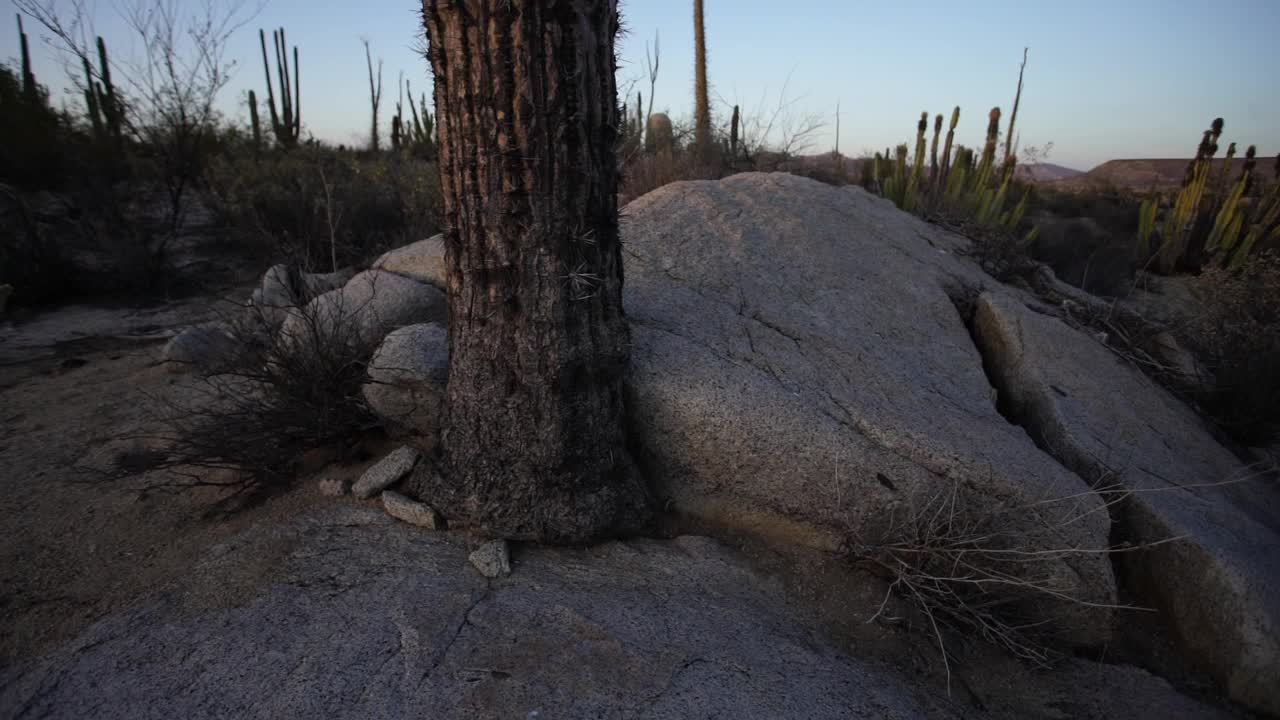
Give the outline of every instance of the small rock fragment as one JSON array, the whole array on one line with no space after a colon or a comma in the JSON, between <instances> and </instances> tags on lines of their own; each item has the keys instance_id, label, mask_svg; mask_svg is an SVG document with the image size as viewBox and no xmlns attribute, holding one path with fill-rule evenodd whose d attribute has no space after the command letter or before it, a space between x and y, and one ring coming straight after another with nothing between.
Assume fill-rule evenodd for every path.
<instances>
[{"instance_id":1,"label":"small rock fragment","mask_svg":"<svg viewBox=\"0 0 1280 720\"><path fill-rule=\"evenodd\" d=\"M340 497L349 494L351 487L350 481L346 479L327 477L320 480L318 484L319 491L323 496Z\"/></svg>"},{"instance_id":2,"label":"small rock fragment","mask_svg":"<svg viewBox=\"0 0 1280 720\"><path fill-rule=\"evenodd\" d=\"M469 560L484 577L492 579L502 576L509 575L511 571L509 559L508 543L504 540L494 540L483 545L469 555Z\"/></svg>"},{"instance_id":3,"label":"small rock fragment","mask_svg":"<svg viewBox=\"0 0 1280 720\"><path fill-rule=\"evenodd\" d=\"M385 457L367 470L355 484L352 493L357 497L363 499L369 498L399 481L411 471L419 458L419 452L415 449L404 445Z\"/></svg>"},{"instance_id":4,"label":"small rock fragment","mask_svg":"<svg viewBox=\"0 0 1280 720\"><path fill-rule=\"evenodd\" d=\"M382 493L383 506L388 514L397 519L413 525L434 530L442 529L441 517L434 509L427 505L394 491L387 490Z\"/></svg>"}]
</instances>

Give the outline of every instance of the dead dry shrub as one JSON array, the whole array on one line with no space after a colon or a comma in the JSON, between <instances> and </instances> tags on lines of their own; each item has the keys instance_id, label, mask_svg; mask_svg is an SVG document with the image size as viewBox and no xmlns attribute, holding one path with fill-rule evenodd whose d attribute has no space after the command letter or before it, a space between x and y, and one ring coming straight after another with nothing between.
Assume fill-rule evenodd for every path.
<instances>
[{"instance_id":1,"label":"dead dry shrub","mask_svg":"<svg viewBox=\"0 0 1280 720\"><path fill-rule=\"evenodd\" d=\"M1100 607L1063 582L1060 564L1074 557L1132 551L1139 548L1127 545L1093 548L1045 547L1041 533L1029 528L1027 520L1051 503L1068 509L1063 526L1081 522L1093 512L1108 512L1126 499L1126 492L1104 489L1112 486L1105 482L1097 483L1105 504L1075 511L1080 496L1051 499L1024 506L1011 505L977 494L956 480L927 495L920 504L895 506L880 527L870 532L847 531L841 553L848 561L890 582L884 600L871 621L904 621L921 626L937 643L949 684L952 665L965 643L980 639L1036 667L1048 667L1063 656L1055 639L1065 621L1055 622L1049 609ZM910 609L910 617L890 617L890 598L899 597ZM1118 609L1137 609L1126 606L1103 606Z\"/></svg>"},{"instance_id":2,"label":"dead dry shrub","mask_svg":"<svg viewBox=\"0 0 1280 720\"><path fill-rule=\"evenodd\" d=\"M692 153L682 151L678 149L653 153L637 153L631 156L623 169L619 194L619 206L623 206L633 200L670 183L685 180L696 180L717 179L724 176L725 172L721 167L701 164L697 162Z\"/></svg>"},{"instance_id":3,"label":"dead dry shrub","mask_svg":"<svg viewBox=\"0 0 1280 720\"><path fill-rule=\"evenodd\" d=\"M359 308L320 308L315 304L289 309L291 333L287 341L279 338L263 309L230 305L218 327L229 336L231 349L215 367L182 383L182 391L149 398L154 409L147 426L156 430L129 438L147 451L122 453L107 477L118 480L145 474L142 492L181 491L210 486L230 491L218 505L228 510L289 487L306 453L319 450L332 451L336 460L351 458L378 423L363 399L360 389L367 379L367 364L375 344L361 333Z\"/></svg>"}]
</instances>

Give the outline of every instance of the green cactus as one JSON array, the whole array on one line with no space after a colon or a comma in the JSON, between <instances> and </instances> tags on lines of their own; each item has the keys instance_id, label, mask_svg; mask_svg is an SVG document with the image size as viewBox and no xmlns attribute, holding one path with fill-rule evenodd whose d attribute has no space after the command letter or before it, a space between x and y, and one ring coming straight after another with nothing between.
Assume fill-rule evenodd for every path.
<instances>
[{"instance_id":1,"label":"green cactus","mask_svg":"<svg viewBox=\"0 0 1280 720\"><path fill-rule=\"evenodd\" d=\"M262 140L260 120L258 109L256 94L253 90L249 90L248 95L248 99L253 148L255 152L261 149Z\"/></svg>"},{"instance_id":2,"label":"green cactus","mask_svg":"<svg viewBox=\"0 0 1280 720\"><path fill-rule=\"evenodd\" d=\"M99 62L98 79L95 79L92 68L87 57L81 57L85 80L84 97L94 136L100 142L110 140L119 145L123 138L124 111L123 104L116 92L113 84L107 50L103 38L98 37L96 42Z\"/></svg>"},{"instance_id":3,"label":"green cactus","mask_svg":"<svg viewBox=\"0 0 1280 720\"><path fill-rule=\"evenodd\" d=\"M296 146L300 138L301 119L300 108L300 70L298 48L293 46L293 69L291 74L289 64L288 49L284 28L273 31L273 40L277 77L281 91L279 112L277 108L272 79L271 66L268 60L264 31L260 29L260 40L264 70L268 91L268 104L273 133L277 142L282 148L289 149Z\"/></svg>"},{"instance_id":4,"label":"green cactus","mask_svg":"<svg viewBox=\"0 0 1280 720\"><path fill-rule=\"evenodd\" d=\"M939 171L938 158L938 150L942 124L944 119L942 115L938 114L935 118L933 136L930 151L930 181L931 185L936 180Z\"/></svg>"},{"instance_id":5,"label":"green cactus","mask_svg":"<svg viewBox=\"0 0 1280 720\"><path fill-rule=\"evenodd\" d=\"M39 98L39 89L32 70L28 42L28 37L25 32L21 15L16 15L20 42L22 82L22 97L28 102L36 102Z\"/></svg>"},{"instance_id":6,"label":"green cactus","mask_svg":"<svg viewBox=\"0 0 1280 720\"><path fill-rule=\"evenodd\" d=\"M924 165L926 147L926 135L928 128L928 112L922 112L917 127L917 134L912 169L903 194L903 199L899 206L907 210L915 209L918 205L917 193Z\"/></svg>"},{"instance_id":7,"label":"green cactus","mask_svg":"<svg viewBox=\"0 0 1280 720\"><path fill-rule=\"evenodd\" d=\"M983 173L985 167L985 173L989 174L991 168L994 164L996 150L998 142L1001 111L999 107L993 107L989 114L989 122L987 131L986 142L983 151L979 173Z\"/></svg>"},{"instance_id":8,"label":"green cactus","mask_svg":"<svg viewBox=\"0 0 1280 720\"><path fill-rule=\"evenodd\" d=\"M1156 215L1158 208L1158 202L1152 197L1142 202L1139 214L1139 225L1137 239L1138 255L1143 263L1150 254L1150 240L1154 231Z\"/></svg>"},{"instance_id":9,"label":"green cactus","mask_svg":"<svg viewBox=\"0 0 1280 720\"><path fill-rule=\"evenodd\" d=\"M1216 118L1209 129L1204 132L1195 157L1188 167L1182 188L1165 218L1160 235L1161 243L1156 255L1157 269L1166 274L1173 272L1180 263L1184 262L1184 256L1199 215L1199 210L1210 177L1213 158L1218 148L1217 141L1221 134L1224 126L1222 118Z\"/></svg>"},{"instance_id":10,"label":"green cactus","mask_svg":"<svg viewBox=\"0 0 1280 720\"><path fill-rule=\"evenodd\" d=\"M706 162L710 160L712 133L707 78L707 62L703 8L703 0L694 0L695 69L695 145L701 161Z\"/></svg>"},{"instance_id":11,"label":"green cactus","mask_svg":"<svg viewBox=\"0 0 1280 720\"><path fill-rule=\"evenodd\" d=\"M1230 173L1231 166L1236 153L1237 145L1235 142L1231 142L1228 147L1224 162L1219 172L1217 180L1214 185L1215 199L1220 203L1225 199L1225 195L1227 191L1227 184Z\"/></svg>"},{"instance_id":12,"label":"green cactus","mask_svg":"<svg viewBox=\"0 0 1280 720\"><path fill-rule=\"evenodd\" d=\"M940 172L937 178L935 178L935 186L934 191L936 196L947 185L947 179L951 166L952 147L955 133L958 123L960 115L960 107L956 106L953 111L950 121L949 128L945 141L942 157Z\"/></svg>"},{"instance_id":13,"label":"green cactus","mask_svg":"<svg viewBox=\"0 0 1280 720\"><path fill-rule=\"evenodd\" d=\"M735 105L732 112L730 138L730 157L736 160L738 153L740 114L739 105Z\"/></svg>"}]
</instances>

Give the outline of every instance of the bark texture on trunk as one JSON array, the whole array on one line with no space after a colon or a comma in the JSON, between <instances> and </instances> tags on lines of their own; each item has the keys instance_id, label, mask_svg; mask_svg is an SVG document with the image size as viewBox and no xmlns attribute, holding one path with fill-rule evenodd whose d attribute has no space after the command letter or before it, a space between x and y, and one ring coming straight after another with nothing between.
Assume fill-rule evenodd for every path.
<instances>
[{"instance_id":1,"label":"bark texture on trunk","mask_svg":"<svg viewBox=\"0 0 1280 720\"><path fill-rule=\"evenodd\" d=\"M630 336L622 305L623 272L617 221L615 145L619 112L615 84L614 37L618 29L617 0L424 0L423 13L434 75L449 287L451 364L447 393L447 427L442 438L443 474L418 484L420 493L449 517L502 537L552 542L577 542L638 528L648 517L648 494L628 455L624 427L623 375L629 358Z\"/></svg>"}]
</instances>

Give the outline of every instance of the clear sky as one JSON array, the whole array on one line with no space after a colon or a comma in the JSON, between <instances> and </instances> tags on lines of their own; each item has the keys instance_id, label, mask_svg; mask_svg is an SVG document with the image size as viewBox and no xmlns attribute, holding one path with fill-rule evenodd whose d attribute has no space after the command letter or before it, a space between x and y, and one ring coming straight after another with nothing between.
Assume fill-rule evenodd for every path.
<instances>
[{"instance_id":1,"label":"clear sky","mask_svg":"<svg viewBox=\"0 0 1280 720\"><path fill-rule=\"evenodd\" d=\"M754 113L776 104L785 84L796 115L819 113L829 125L815 139L812 152L831 149L836 104L841 103L841 149L852 155L909 140L920 111L948 114L955 104L963 108L958 142L980 143L989 107L1011 108L1022 47L1031 48L1018 124L1022 145L1056 144L1049 161L1084 169L1110 158L1191 156L1202 131L1215 115L1226 118L1225 140L1257 144L1263 157L1280 152L1280 0L1227 0L1211 3L1188 0L974 0L970 2L927 0L705 0L714 111L727 112L719 99ZM302 104L304 127L325 140L352 143L367 140L368 90L361 37L368 38L385 65L383 119L389 123L397 73L402 70L418 91L430 89L426 61L413 51L419 33L418 4L410 0L321 3L298 0L267 0L264 9L234 38L230 52L241 64L220 103L228 114L244 118L244 94L251 88L264 95L256 29L283 25L302 56ZM655 107L679 117L691 115L693 82L691 0L631 0L622 4L628 35L621 40L620 86L643 77L645 44L660 33L662 53ZM130 52L111 0L98 0L97 28L117 55ZM37 76L60 97L67 84L55 59L37 47ZM16 27L0 33L0 58L17 58ZM38 47L42 31L29 22L27 30Z\"/></svg>"}]
</instances>

